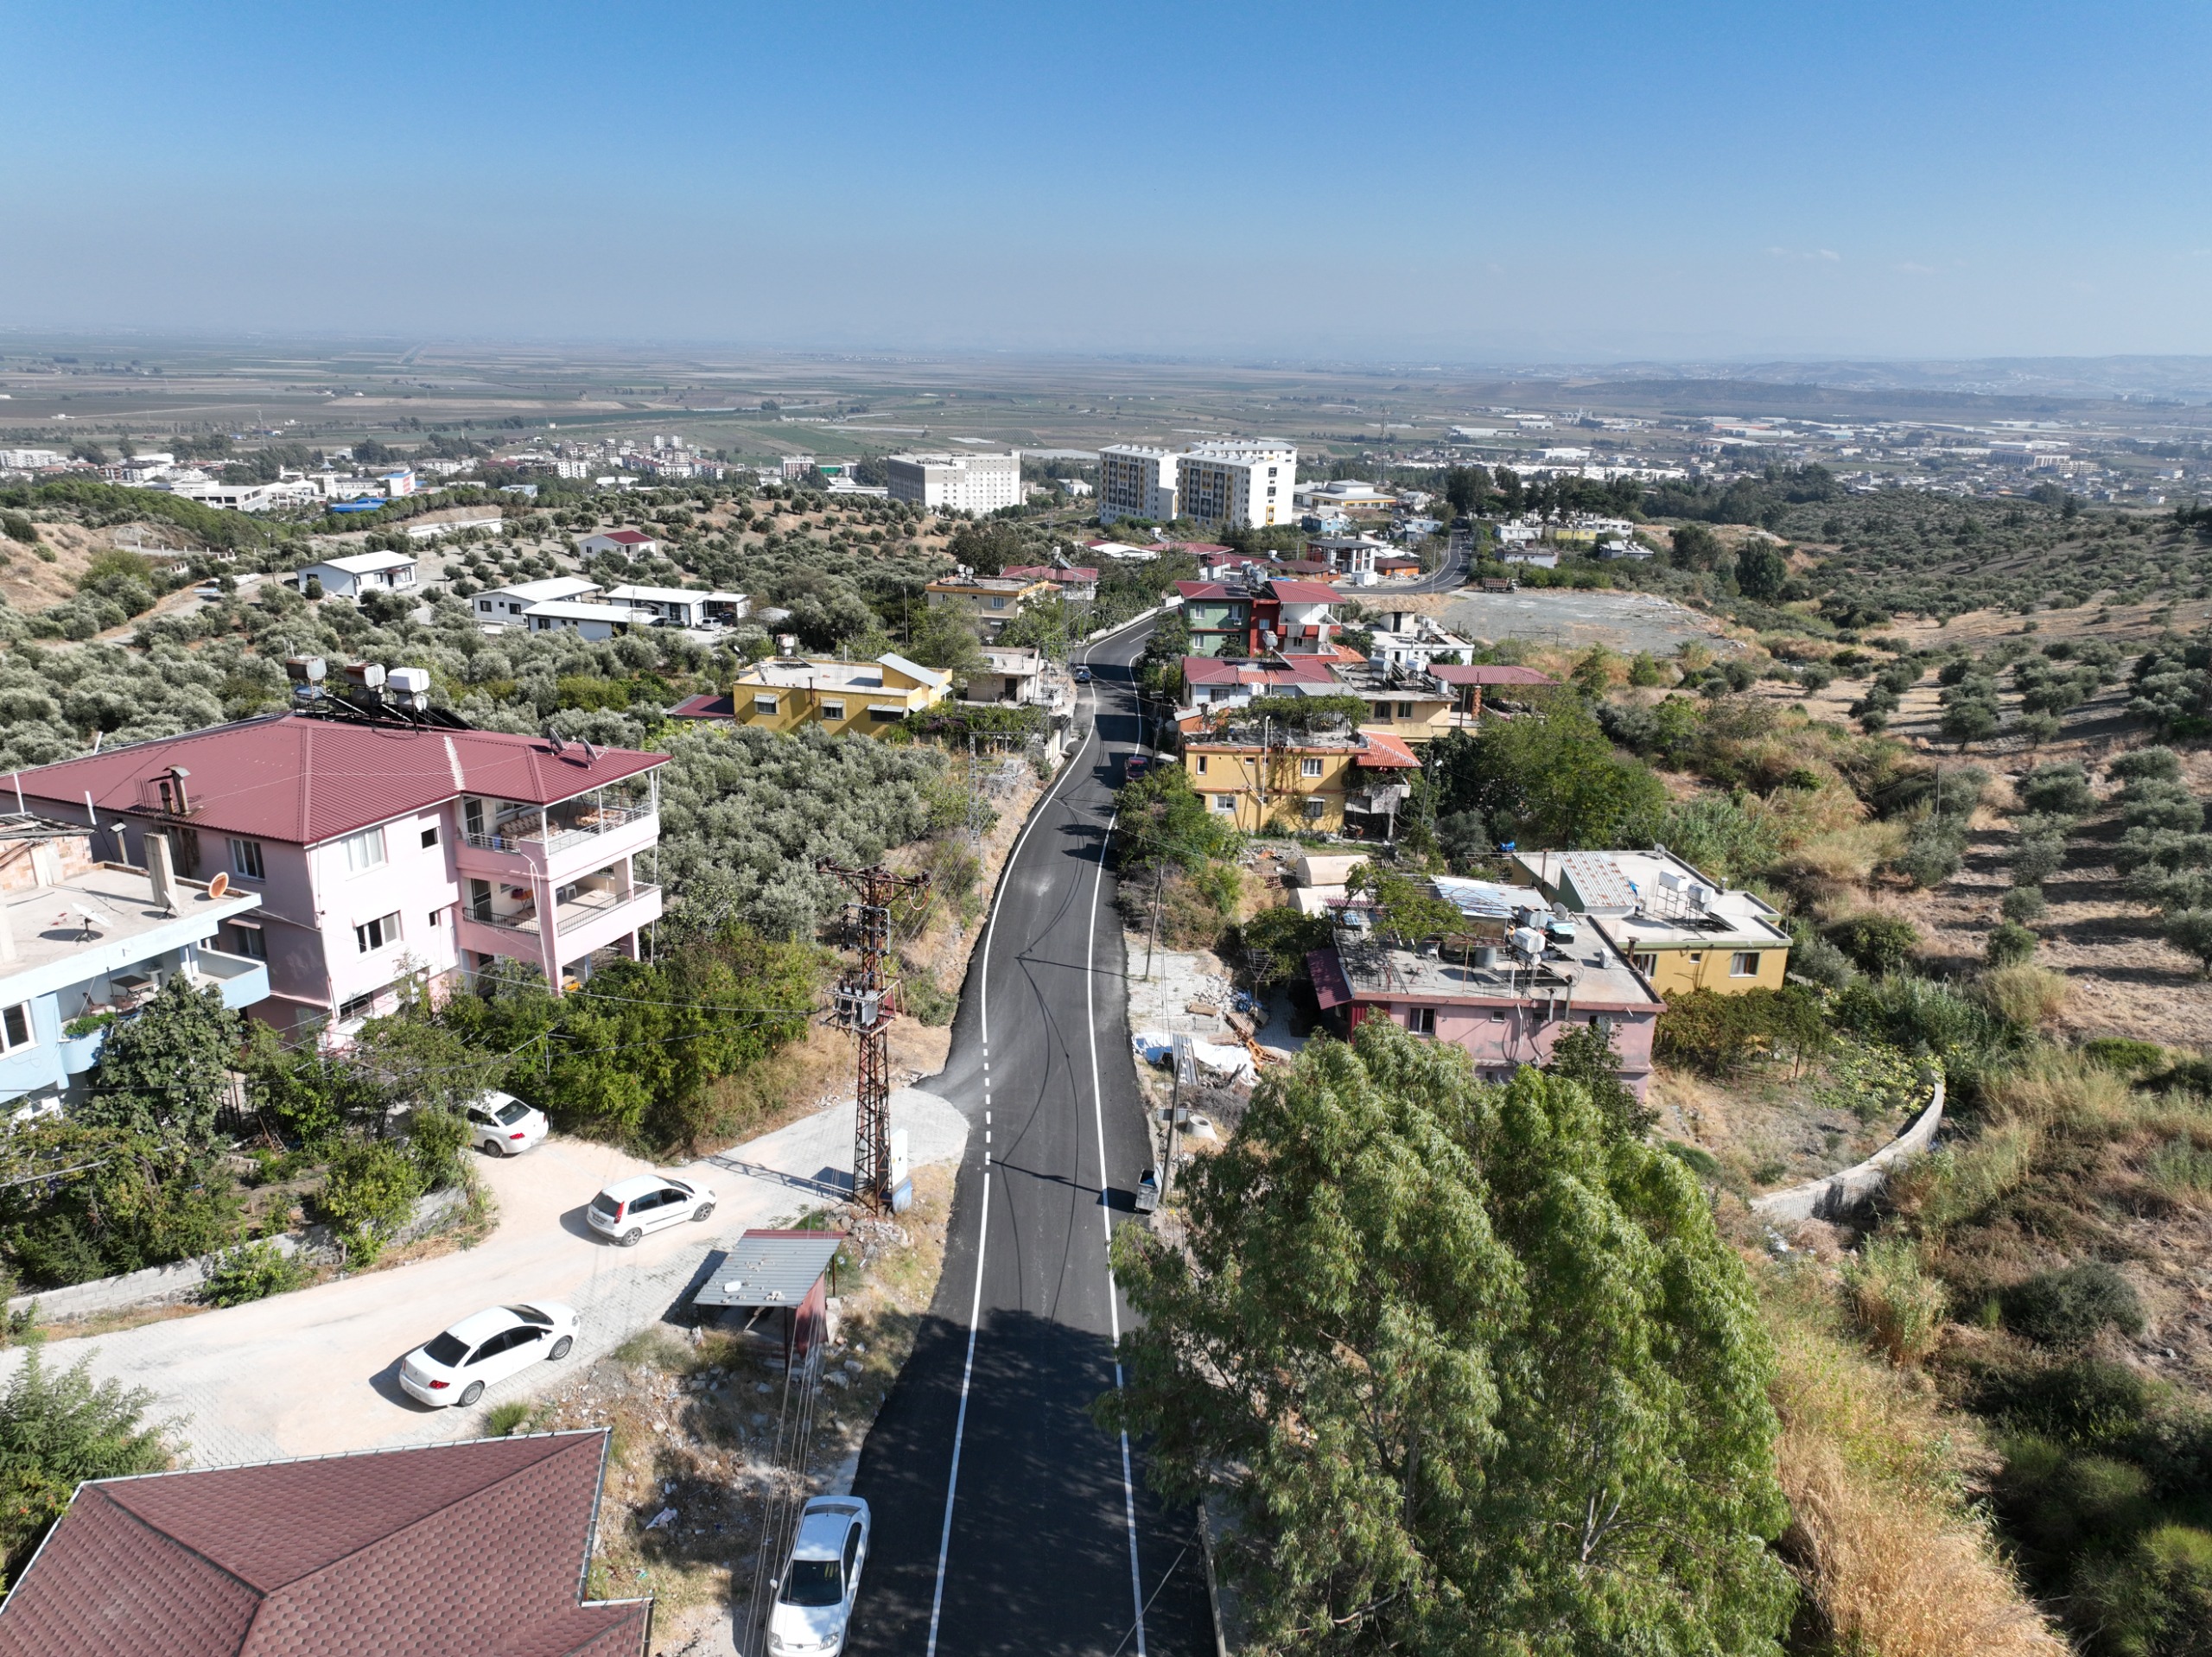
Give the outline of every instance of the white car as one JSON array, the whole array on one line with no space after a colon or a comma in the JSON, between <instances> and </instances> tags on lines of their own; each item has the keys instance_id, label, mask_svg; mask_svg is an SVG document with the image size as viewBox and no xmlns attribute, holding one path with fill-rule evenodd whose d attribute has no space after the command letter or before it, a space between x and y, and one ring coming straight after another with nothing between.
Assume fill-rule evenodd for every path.
<instances>
[{"instance_id":1,"label":"white car","mask_svg":"<svg viewBox=\"0 0 2212 1657\"><path fill-rule=\"evenodd\" d=\"M550 1130L545 1115L511 1094L493 1089L480 1095L467 1107L465 1114L473 1144L488 1155L517 1156L541 1143Z\"/></svg>"},{"instance_id":2,"label":"white car","mask_svg":"<svg viewBox=\"0 0 2212 1657\"><path fill-rule=\"evenodd\" d=\"M497 1306L469 1316L406 1355L398 1369L401 1385L413 1398L433 1406L474 1406L487 1386L517 1374L536 1362L564 1360L572 1350L578 1325L577 1313L566 1305L550 1302Z\"/></svg>"},{"instance_id":3,"label":"white car","mask_svg":"<svg viewBox=\"0 0 2212 1657\"><path fill-rule=\"evenodd\" d=\"M686 1221L706 1221L714 1211L716 1193L709 1188L658 1173L634 1177L607 1186L594 1197L586 1211L589 1225L626 1247L635 1245L647 1233Z\"/></svg>"},{"instance_id":4,"label":"white car","mask_svg":"<svg viewBox=\"0 0 2212 1657\"><path fill-rule=\"evenodd\" d=\"M810 1499L803 1510L792 1552L779 1578L768 1625L767 1649L772 1657L836 1657L844 1644L867 1555L871 1521L868 1502L853 1495Z\"/></svg>"}]
</instances>

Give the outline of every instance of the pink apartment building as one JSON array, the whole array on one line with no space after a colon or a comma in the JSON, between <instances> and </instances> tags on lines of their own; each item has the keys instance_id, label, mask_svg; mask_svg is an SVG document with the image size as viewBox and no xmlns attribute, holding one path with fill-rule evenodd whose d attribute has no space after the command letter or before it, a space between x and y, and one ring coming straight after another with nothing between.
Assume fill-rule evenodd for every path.
<instances>
[{"instance_id":1,"label":"pink apartment building","mask_svg":"<svg viewBox=\"0 0 2212 1657\"><path fill-rule=\"evenodd\" d=\"M270 994L251 1011L282 1030L328 1022L339 1029L391 1008L406 981L451 981L507 959L535 965L556 988L588 976L594 955L638 954L639 930L662 914L661 893L639 860L658 844L657 771L667 756L513 734L334 719L294 713L249 720L24 771L16 779L27 807L51 817L92 823L100 854L147 866L149 834L166 837L177 873L262 896L261 907L226 922L218 947L267 963Z\"/></svg>"}]
</instances>

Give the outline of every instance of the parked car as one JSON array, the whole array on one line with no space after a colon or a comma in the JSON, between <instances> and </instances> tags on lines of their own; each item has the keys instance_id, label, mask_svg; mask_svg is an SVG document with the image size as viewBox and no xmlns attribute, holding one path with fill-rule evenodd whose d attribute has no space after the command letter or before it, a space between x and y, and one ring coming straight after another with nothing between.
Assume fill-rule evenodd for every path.
<instances>
[{"instance_id":1,"label":"parked car","mask_svg":"<svg viewBox=\"0 0 2212 1657\"><path fill-rule=\"evenodd\" d=\"M1150 757L1143 752L1133 751L1124 757L1123 773L1125 782L1133 782L1143 776L1150 763Z\"/></svg>"},{"instance_id":2,"label":"parked car","mask_svg":"<svg viewBox=\"0 0 2212 1657\"><path fill-rule=\"evenodd\" d=\"M635 1245L646 1233L688 1220L704 1221L713 1214L716 1196L712 1189L660 1174L637 1176L607 1186L594 1197L586 1211L590 1226L626 1247Z\"/></svg>"},{"instance_id":3,"label":"parked car","mask_svg":"<svg viewBox=\"0 0 2212 1657\"><path fill-rule=\"evenodd\" d=\"M838 1657L848 1631L870 1539L871 1518L868 1502L855 1496L827 1496L810 1499L802 1511L791 1554L780 1576L768 1626L767 1649L772 1657Z\"/></svg>"},{"instance_id":4,"label":"parked car","mask_svg":"<svg viewBox=\"0 0 2212 1657\"><path fill-rule=\"evenodd\" d=\"M467 1107L465 1113L473 1144L487 1155L517 1156L539 1144L549 1133L549 1122L543 1114L511 1094L492 1089L480 1095Z\"/></svg>"},{"instance_id":5,"label":"parked car","mask_svg":"<svg viewBox=\"0 0 2212 1657\"><path fill-rule=\"evenodd\" d=\"M465 1317L402 1359L399 1382L410 1395L432 1406L472 1406L487 1387L523 1370L534 1362L564 1360L572 1350L578 1325L577 1313L564 1305L548 1303L496 1306Z\"/></svg>"},{"instance_id":6,"label":"parked car","mask_svg":"<svg viewBox=\"0 0 2212 1657\"><path fill-rule=\"evenodd\" d=\"M1084 665L1077 665L1073 670L1072 678L1076 684L1090 684L1092 681L1092 676L1090 669Z\"/></svg>"}]
</instances>

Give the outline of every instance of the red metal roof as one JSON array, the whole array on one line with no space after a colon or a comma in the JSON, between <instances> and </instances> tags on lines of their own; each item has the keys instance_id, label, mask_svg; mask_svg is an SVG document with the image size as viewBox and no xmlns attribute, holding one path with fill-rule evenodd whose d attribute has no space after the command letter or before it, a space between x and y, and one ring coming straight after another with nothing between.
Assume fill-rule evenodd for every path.
<instances>
[{"instance_id":1,"label":"red metal roof","mask_svg":"<svg viewBox=\"0 0 2212 1657\"><path fill-rule=\"evenodd\" d=\"M1201 581L1179 580L1175 584L1178 592L1185 600L1235 598L1245 598L1250 595L1240 587L1233 590L1224 583Z\"/></svg>"},{"instance_id":2,"label":"red metal roof","mask_svg":"<svg viewBox=\"0 0 2212 1657\"><path fill-rule=\"evenodd\" d=\"M622 529L604 533L599 538L613 541L626 544L638 544L652 543L655 537L639 530L632 529Z\"/></svg>"},{"instance_id":3,"label":"red metal roof","mask_svg":"<svg viewBox=\"0 0 2212 1657\"><path fill-rule=\"evenodd\" d=\"M1557 683L1556 680L1535 670L1506 663L1484 663L1481 664L1436 664L1427 670L1433 676L1447 683L1486 685L1501 684Z\"/></svg>"},{"instance_id":4,"label":"red metal roof","mask_svg":"<svg viewBox=\"0 0 2212 1657\"><path fill-rule=\"evenodd\" d=\"M1334 587L1317 582L1276 579L1268 582L1270 592L1278 601L1294 603L1333 603L1341 596Z\"/></svg>"},{"instance_id":5,"label":"red metal roof","mask_svg":"<svg viewBox=\"0 0 2212 1657\"><path fill-rule=\"evenodd\" d=\"M500 733L360 724L284 714L162 739L21 772L22 794L80 811L88 790L103 813L158 810L153 782L175 765L188 771L189 822L194 828L302 844L316 844L470 793L546 805L665 765L667 755L601 748L588 760L582 745L570 741L558 755L543 738Z\"/></svg>"},{"instance_id":6,"label":"red metal roof","mask_svg":"<svg viewBox=\"0 0 2212 1657\"><path fill-rule=\"evenodd\" d=\"M1008 577L1049 580L1063 583L1096 582L1099 573L1096 567L1015 566L1005 568L1001 573Z\"/></svg>"},{"instance_id":7,"label":"red metal roof","mask_svg":"<svg viewBox=\"0 0 2212 1657\"><path fill-rule=\"evenodd\" d=\"M649 1622L647 1601L580 1602L578 1590L589 1555L607 1437L604 1432L544 1435L86 1482L0 1610L0 1657L385 1657L394 1652L486 1653L486 1657L640 1657Z\"/></svg>"},{"instance_id":8,"label":"red metal roof","mask_svg":"<svg viewBox=\"0 0 2212 1657\"><path fill-rule=\"evenodd\" d=\"M1325 1010L1351 1002L1353 999L1351 990L1337 953L1332 947L1309 952L1306 957L1309 975L1319 1006Z\"/></svg>"}]
</instances>

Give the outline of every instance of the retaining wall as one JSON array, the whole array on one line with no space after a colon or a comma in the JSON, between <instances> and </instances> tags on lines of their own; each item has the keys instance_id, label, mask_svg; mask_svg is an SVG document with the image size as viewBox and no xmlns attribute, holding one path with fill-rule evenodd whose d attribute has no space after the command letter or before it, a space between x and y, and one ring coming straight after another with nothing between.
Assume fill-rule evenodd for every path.
<instances>
[{"instance_id":1,"label":"retaining wall","mask_svg":"<svg viewBox=\"0 0 2212 1657\"><path fill-rule=\"evenodd\" d=\"M1941 1125L1945 1101L1945 1082L1940 1072L1934 1076L1930 1102L1903 1133L1868 1159L1834 1175L1757 1197L1750 1204L1752 1210L1766 1218L1786 1222L1834 1218L1862 1202L1885 1185L1890 1169L1904 1159L1927 1150Z\"/></svg>"},{"instance_id":2,"label":"retaining wall","mask_svg":"<svg viewBox=\"0 0 2212 1657\"><path fill-rule=\"evenodd\" d=\"M41 1322L63 1322L138 1307L180 1304L197 1298L219 1253L60 1288L15 1296L5 1304L10 1312L35 1305ZM468 1200L468 1188L461 1184L417 1198L413 1215L394 1236L391 1247L414 1241L442 1228ZM298 1234L283 1234L270 1240L281 1254L290 1255L303 1254L316 1260L336 1260L340 1253L329 1228L317 1225Z\"/></svg>"}]
</instances>

